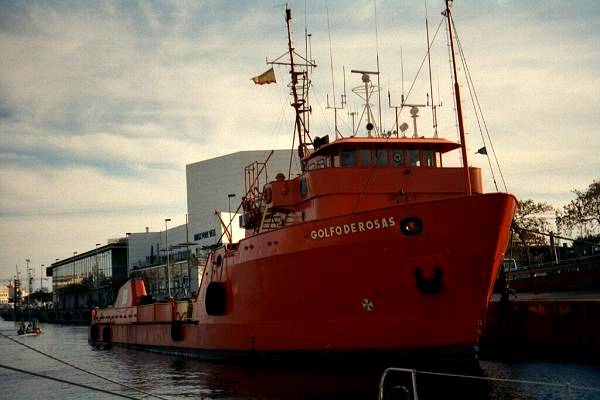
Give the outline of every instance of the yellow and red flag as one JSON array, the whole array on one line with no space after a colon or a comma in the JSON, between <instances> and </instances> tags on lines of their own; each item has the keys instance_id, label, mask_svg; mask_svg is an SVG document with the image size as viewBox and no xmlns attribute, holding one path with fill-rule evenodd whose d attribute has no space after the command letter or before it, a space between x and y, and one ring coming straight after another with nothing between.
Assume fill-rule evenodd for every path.
<instances>
[{"instance_id":1,"label":"yellow and red flag","mask_svg":"<svg viewBox=\"0 0 600 400\"><path fill-rule=\"evenodd\" d=\"M276 83L275 73L273 68L270 68L270 69L263 73L255 77L251 78L251 79L255 84L260 85L274 83Z\"/></svg>"}]
</instances>

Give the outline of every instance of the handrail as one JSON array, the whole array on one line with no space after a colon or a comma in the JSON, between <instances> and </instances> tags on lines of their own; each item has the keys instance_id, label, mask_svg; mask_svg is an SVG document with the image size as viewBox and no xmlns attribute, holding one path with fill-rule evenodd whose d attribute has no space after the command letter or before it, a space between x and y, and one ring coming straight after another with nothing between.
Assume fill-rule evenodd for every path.
<instances>
[{"instance_id":1,"label":"handrail","mask_svg":"<svg viewBox=\"0 0 600 400\"><path fill-rule=\"evenodd\" d=\"M414 369L390 367L385 370L384 371L380 379L379 388L379 400L383 400L384 396L384 385L387 375L391 372L403 372L411 374L412 386L413 400L418 400L418 394L416 380L416 375L418 374L440 376L491 381L537 385L549 387L559 387L565 389L565 399L570 400L572 389L590 391L600 393L600 388L577 385L573 385L569 382L564 384L560 383L554 383L528 380L490 377L466 375L426 371L419 371Z\"/></svg>"}]
</instances>

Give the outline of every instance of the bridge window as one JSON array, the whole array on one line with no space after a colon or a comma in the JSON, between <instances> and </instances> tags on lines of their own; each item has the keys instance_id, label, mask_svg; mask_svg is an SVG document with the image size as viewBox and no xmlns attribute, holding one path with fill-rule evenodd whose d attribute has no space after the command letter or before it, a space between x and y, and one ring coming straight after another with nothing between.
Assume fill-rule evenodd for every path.
<instances>
[{"instance_id":1,"label":"bridge window","mask_svg":"<svg viewBox=\"0 0 600 400\"><path fill-rule=\"evenodd\" d=\"M340 165L340 158L339 154L336 154L331 157L331 166L334 167L339 167Z\"/></svg>"},{"instance_id":2,"label":"bridge window","mask_svg":"<svg viewBox=\"0 0 600 400\"><path fill-rule=\"evenodd\" d=\"M423 166L428 167L434 167L435 165L434 152L431 150L423 150L422 152L423 162Z\"/></svg>"},{"instance_id":3,"label":"bridge window","mask_svg":"<svg viewBox=\"0 0 600 400\"><path fill-rule=\"evenodd\" d=\"M435 154L436 160L436 164L438 167L442 167L442 154L440 152L436 152Z\"/></svg>"},{"instance_id":4,"label":"bridge window","mask_svg":"<svg viewBox=\"0 0 600 400\"><path fill-rule=\"evenodd\" d=\"M376 156L375 165L378 167L387 167L388 165L388 154L387 149L376 149L375 152L375 158Z\"/></svg>"},{"instance_id":5,"label":"bridge window","mask_svg":"<svg viewBox=\"0 0 600 400\"><path fill-rule=\"evenodd\" d=\"M341 166L344 167L355 167L356 165L356 151L353 149L346 149L341 151Z\"/></svg>"},{"instance_id":6,"label":"bridge window","mask_svg":"<svg viewBox=\"0 0 600 400\"><path fill-rule=\"evenodd\" d=\"M419 151L420 150L408 150L408 165L411 166L420 166Z\"/></svg>"},{"instance_id":7,"label":"bridge window","mask_svg":"<svg viewBox=\"0 0 600 400\"><path fill-rule=\"evenodd\" d=\"M404 166L405 162L404 150L400 150L396 149L392 151L392 166L395 167L400 167Z\"/></svg>"},{"instance_id":8,"label":"bridge window","mask_svg":"<svg viewBox=\"0 0 600 400\"><path fill-rule=\"evenodd\" d=\"M323 157L319 158L318 158L316 162L317 168L324 168L326 167L325 158L321 158Z\"/></svg>"},{"instance_id":9,"label":"bridge window","mask_svg":"<svg viewBox=\"0 0 600 400\"><path fill-rule=\"evenodd\" d=\"M370 167L371 165L371 149L361 149L359 150L360 154L360 159L361 167Z\"/></svg>"}]
</instances>

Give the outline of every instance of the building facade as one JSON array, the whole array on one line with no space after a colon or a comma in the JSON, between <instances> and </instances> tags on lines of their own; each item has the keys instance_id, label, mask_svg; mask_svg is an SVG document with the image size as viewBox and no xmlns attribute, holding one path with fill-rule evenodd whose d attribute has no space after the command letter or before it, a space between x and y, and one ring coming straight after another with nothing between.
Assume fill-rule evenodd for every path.
<instances>
[{"instance_id":1,"label":"building facade","mask_svg":"<svg viewBox=\"0 0 600 400\"><path fill-rule=\"evenodd\" d=\"M53 287L53 302L59 310L72 310L88 308L95 306L105 306L113 303L118 289L127 279L127 243L125 238L112 241L105 245L54 263L47 270L46 275L52 277Z\"/></svg>"},{"instance_id":2,"label":"building facade","mask_svg":"<svg viewBox=\"0 0 600 400\"><path fill-rule=\"evenodd\" d=\"M9 302L9 290L8 286L0 286L0 304L8 304Z\"/></svg>"},{"instance_id":3,"label":"building facade","mask_svg":"<svg viewBox=\"0 0 600 400\"><path fill-rule=\"evenodd\" d=\"M145 231L127 233L126 237L113 241L106 245L52 264L47 270L47 276L53 277L53 302L61 310L79 309L112 304L119 286L129 277L140 277L144 279L148 295L159 300L168 297L187 297L193 295L198 288L208 252L214 247L227 241L224 227L229 225L233 243L245 237L245 230L240 227L236 212L245 194L248 177L244 168L253 164L256 174L261 167L258 163L262 163L269 158L259 182L260 187L278 173L288 174L291 150L281 150L269 151L259 150L255 151L242 151L187 165L186 172L188 216L187 223L156 232ZM297 173L298 160L292 160L293 174Z\"/></svg>"},{"instance_id":4,"label":"building facade","mask_svg":"<svg viewBox=\"0 0 600 400\"><path fill-rule=\"evenodd\" d=\"M188 223L159 232L150 232L132 233L128 235L128 270L130 276L141 276L145 281L148 294L154 298L161 299L169 296L178 297L187 297L197 290L208 252L212 247L227 241L224 225L229 225L233 242L237 242L245 236L245 230L239 227L237 209L245 193L245 167L256 162L264 162L271 152L261 151L243 151L187 165L186 170L188 217ZM289 170L290 150L275 150L267 163L261 183L281 172Z\"/></svg>"}]
</instances>

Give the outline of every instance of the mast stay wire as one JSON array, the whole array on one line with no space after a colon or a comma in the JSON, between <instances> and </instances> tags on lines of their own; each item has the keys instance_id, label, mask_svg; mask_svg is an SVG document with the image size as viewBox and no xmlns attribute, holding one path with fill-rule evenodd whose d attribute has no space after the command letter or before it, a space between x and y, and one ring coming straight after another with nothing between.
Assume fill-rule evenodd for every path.
<instances>
[{"instance_id":1,"label":"mast stay wire","mask_svg":"<svg viewBox=\"0 0 600 400\"><path fill-rule=\"evenodd\" d=\"M334 134L336 138L338 133L337 120L336 97L335 87L334 72L332 49L331 31L330 26L330 20L328 7L328 3L326 1L326 5L327 27L328 31L330 63L331 81L332 87L333 105L335 116L335 132Z\"/></svg>"},{"instance_id":2,"label":"mast stay wire","mask_svg":"<svg viewBox=\"0 0 600 400\"><path fill-rule=\"evenodd\" d=\"M446 40L446 45L448 53L448 63L450 74L451 81L454 82L454 71L452 65L452 51L450 43L450 38L449 31L447 25L445 26ZM454 85L451 83L450 85L451 89L453 105L454 105L455 129L456 129L457 141L461 142L460 141L459 127L457 111L456 96L454 92ZM459 151L459 162L462 162L462 145ZM442 14L445 20L445 10Z\"/></svg>"},{"instance_id":3,"label":"mast stay wire","mask_svg":"<svg viewBox=\"0 0 600 400\"><path fill-rule=\"evenodd\" d=\"M377 5L376 7L377 0L373 0L374 10L375 33L376 49L377 76L378 105L379 117L379 135L382 136L384 130L382 124L382 116L381 95L381 90L380 77L381 75L379 57L379 48L378 33L377 10Z\"/></svg>"},{"instance_id":4,"label":"mast stay wire","mask_svg":"<svg viewBox=\"0 0 600 400\"><path fill-rule=\"evenodd\" d=\"M91 371L86 370L73 364L69 362L58 358L33 347L19 341L1 332L0 331L0 336L1 336L17 344L27 348L37 353L45 356L53 360L68 366L77 370L88 374L111 383L118 385L145 395L149 396L163 400L169 400L164 397L159 396L136 388L111 379L98 374ZM48 377L43 375L42 375L42 377Z\"/></svg>"},{"instance_id":5,"label":"mast stay wire","mask_svg":"<svg viewBox=\"0 0 600 400\"><path fill-rule=\"evenodd\" d=\"M116 392L115 392L104 389L99 388L88 385L66 380L30 371L25 370L10 366L2 364L0 364L0 368L4 368L5 369L46 379L54 381L71 385L76 386L90 390L104 393L119 397L136 400L140 399Z\"/></svg>"},{"instance_id":6,"label":"mast stay wire","mask_svg":"<svg viewBox=\"0 0 600 400\"><path fill-rule=\"evenodd\" d=\"M425 10L426 37L427 39L427 50L428 68L429 76L430 96L431 102L432 120L434 131L434 138L438 137L437 123L436 108L434 98L432 80L431 61L430 48L431 50L429 35L428 12L427 4L427 0L424 0Z\"/></svg>"},{"instance_id":7,"label":"mast stay wire","mask_svg":"<svg viewBox=\"0 0 600 400\"><path fill-rule=\"evenodd\" d=\"M493 156L497 166L498 171L500 175L502 182L505 191L508 192L508 190L496 152L482 111L481 105L479 101L472 77L470 73L466 59L460 39L455 26L454 20L451 15L452 24L456 35L456 41L458 46L459 52L460 57L464 66L466 76L468 85L473 87L474 100L473 105L474 109L476 102L483 125L491 147ZM483 139L483 132L481 132L482 136Z\"/></svg>"},{"instance_id":8,"label":"mast stay wire","mask_svg":"<svg viewBox=\"0 0 600 400\"><path fill-rule=\"evenodd\" d=\"M372 165L369 175L357 200L353 208L353 212L356 211L364 195L372 177L375 170L375 165ZM419 75L428 56L428 53L426 53L411 84L411 85L405 98L407 100L415 85L417 79ZM433 42L434 42L441 27L444 22L445 18L443 16L438 25L431 41L428 45L428 52ZM386 142L390 140L391 136L386 138ZM400 106L400 113L404 107Z\"/></svg>"},{"instance_id":9,"label":"mast stay wire","mask_svg":"<svg viewBox=\"0 0 600 400\"><path fill-rule=\"evenodd\" d=\"M409 89L405 97L405 102L409 97L414 87L424 65L425 61L426 61L428 56L427 53L426 53L422 60ZM439 31L441 27L444 22L444 17L442 17L440 22L428 46L430 48L435 40ZM405 107L401 106L400 111L400 113L403 108Z\"/></svg>"},{"instance_id":10,"label":"mast stay wire","mask_svg":"<svg viewBox=\"0 0 600 400\"><path fill-rule=\"evenodd\" d=\"M485 149L487 145L483 132L481 124L481 120L484 116L479 112L478 112L474 98L474 93L475 89L470 79L470 75L467 73L468 69L462 48L458 45L461 64L465 73L466 80L467 86L471 100L475 117L479 130L484 147ZM498 186L493 168L489 154L487 152L485 153L491 173L496 192L499 192ZM456 42L459 43L458 35L455 30ZM454 25L453 23L454 30L456 29Z\"/></svg>"}]
</instances>

